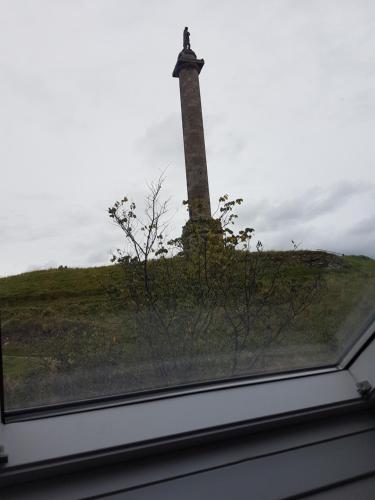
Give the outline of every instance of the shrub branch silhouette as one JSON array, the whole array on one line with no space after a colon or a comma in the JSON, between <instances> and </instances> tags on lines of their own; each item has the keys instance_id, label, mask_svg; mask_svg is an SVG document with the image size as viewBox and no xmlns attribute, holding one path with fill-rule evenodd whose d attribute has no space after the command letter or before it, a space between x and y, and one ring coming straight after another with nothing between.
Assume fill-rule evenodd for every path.
<instances>
[{"instance_id":1,"label":"shrub branch silhouette","mask_svg":"<svg viewBox=\"0 0 375 500\"><path fill-rule=\"evenodd\" d=\"M217 222L202 235L199 224L191 224L196 243L185 253L181 238L167 239L168 204L161 196L164 179L160 178L157 182L151 184L143 218L136 213L136 204L125 197L108 209L110 218L124 233L126 250L118 250L111 260L122 267L124 280L111 294L119 308L126 310L126 329L133 332L138 346L139 362L152 366L164 384L244 374L261 369L267 351L272 345L281 343L287 331L293 331L294 320L305 312L317 298L323 282L320 274L315 272L308 274L291 258L280 258L280 253L264 252L262 244L258 240L252 252L254 229L249 227L238 230L236 208L244 202L240 197L232 201L227 194L219 198L218 208L214 215ZM218 244L218 226L220 230L221 244Z\"/></svg>"}]
</instances>

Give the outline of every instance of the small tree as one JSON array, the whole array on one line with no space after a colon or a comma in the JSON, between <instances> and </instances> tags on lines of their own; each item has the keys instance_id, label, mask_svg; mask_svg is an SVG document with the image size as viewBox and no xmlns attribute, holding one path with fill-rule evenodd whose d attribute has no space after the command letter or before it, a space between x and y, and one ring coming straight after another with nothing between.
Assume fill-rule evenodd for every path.
<instances>
[{"instance_id":1,"label":"small tree","mask_svg":"<svg viewBox=\"0 0 375 500\"><path fill-rule=\"evenodd\" d=\"M308 308L316 298L322 283L321 277L315 274L298 278L298 274L291 272L291 263L264 251L261 242L257 242L252 252L254 229L249 227L237 230L235 208L243 203L241 197L231 201L228 195L220 196L215 221L201 238L201 226L192 224L191 231L197 230L197 243L185 254L181 238L167 239L168 204L160 198L164 179L160 178L156 183L151 184L143 218L136 213L136 205L126 197L109 208L109 216L124 233L127 249L117 251L112 260L123 268L124 284L114 293L118 305L126 310L126 328L134 332L141 362L150 363L164 384L247 373L258 369L267 349L282 339L285 332L292 327L294 320ZM221 228L221 244L217 245L218 227Z\"/></svg>"}]
</instances>

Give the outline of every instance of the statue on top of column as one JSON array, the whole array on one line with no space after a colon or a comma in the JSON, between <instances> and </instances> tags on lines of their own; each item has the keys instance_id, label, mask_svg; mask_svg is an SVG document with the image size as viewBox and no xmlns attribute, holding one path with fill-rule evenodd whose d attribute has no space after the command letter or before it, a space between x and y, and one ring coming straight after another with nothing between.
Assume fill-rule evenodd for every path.
<instances>
[{"instance_id":1,"label":"statue on top of column","mask_svg":"<svg viewBox=\"0 0 375 500\"><path fill-rule=\"evenodd\" d=\"M190 34L187 27L184 28L183 37L183 46L184 50L189 50L191 49L190 44Z\"/></svg>"}]
</instances>

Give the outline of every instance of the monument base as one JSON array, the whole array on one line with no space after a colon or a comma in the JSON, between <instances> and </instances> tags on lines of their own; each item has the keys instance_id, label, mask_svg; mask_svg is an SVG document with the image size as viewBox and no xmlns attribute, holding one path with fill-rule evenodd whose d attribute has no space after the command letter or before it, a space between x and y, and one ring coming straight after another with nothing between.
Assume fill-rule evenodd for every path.
<instances>
[{"instance_id":1,"label":"monument base","mask_svg":"<svg viewBox=\"0 0 375 500\"><path fill-rule=\"evenodd\" d=\"M224 247L223 238L223 231L220 220L211 218L211 219L188 220L183 228L181 240L183 245L183 250L186 255L192 252L202 252L208 249L211 250L220 250Z\"/></svg>"}]
</instances>

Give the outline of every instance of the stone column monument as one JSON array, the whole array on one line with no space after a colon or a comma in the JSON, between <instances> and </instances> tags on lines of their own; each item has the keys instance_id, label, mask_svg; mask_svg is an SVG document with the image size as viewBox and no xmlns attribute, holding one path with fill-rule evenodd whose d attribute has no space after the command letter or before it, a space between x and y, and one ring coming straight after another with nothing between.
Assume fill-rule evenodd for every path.
<instances>
[{"instance_id":1,"label":"stone column monument","mask_svg":"<svg viewBox=\"0 0 375 500\"><path fill-rule=\"evenodd\" d=\"M179 54L173 73L173 77L179 78L182 119L187 187L189 214L189 221L184 229L184 233L196 223L202 226L208 226L212 222L210 203L206 157L203 125L199 81L199 74L204 64L204 59L197 59L196 55L190 46L190 34L186 26L183 35L183 49Z\"/></svg>"}]
</instances>

